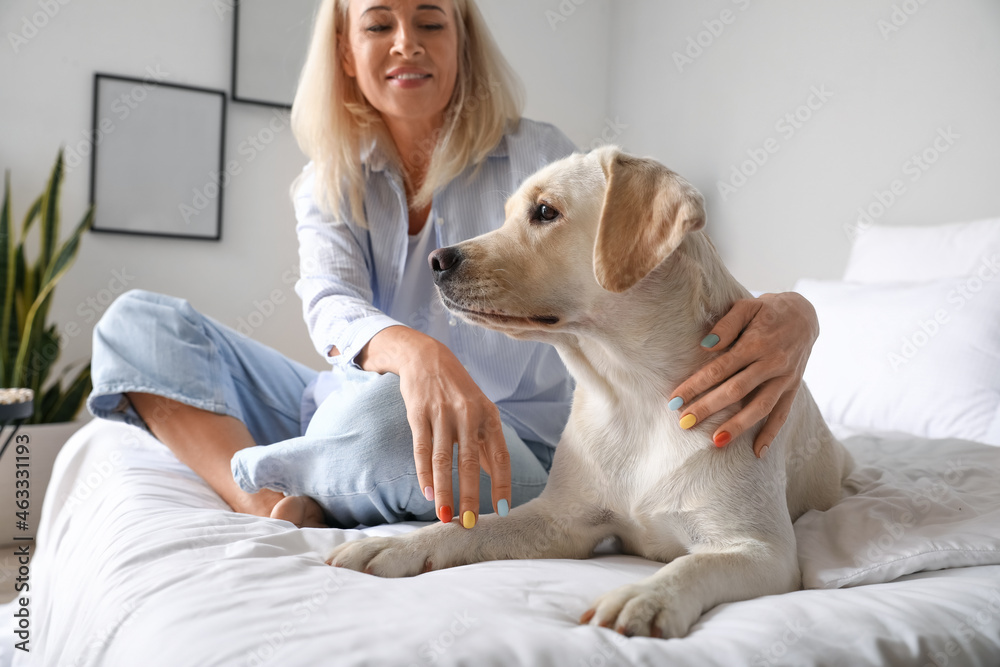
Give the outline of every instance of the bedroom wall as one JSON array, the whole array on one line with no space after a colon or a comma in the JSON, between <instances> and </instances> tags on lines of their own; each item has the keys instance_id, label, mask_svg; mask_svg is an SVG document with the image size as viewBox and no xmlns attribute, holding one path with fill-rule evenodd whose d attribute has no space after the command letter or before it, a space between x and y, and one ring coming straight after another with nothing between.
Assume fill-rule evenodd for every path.
<instances>
[{"instance_id":1,"label":"bedroom wall","mask_svg":"<svg viewBox=\"0 0 1000 667\"><path fill-rule=\"evenodd\" d=\"M89 141L93 71L143 77L150 70L166 81L229 90L233 16L231 0L84 1L3 0L0 7L0 170L11 170L15 220L19 220L42 188L60 145L85 157L65 178L62 205L65 230L83 217L89 197ZM249 143L266 127L281 127L286 116L272 109L229 101L227 116L227 159L239 159L242 170L224 191L222 241L215 242L91 233L84 238L77 263L57 292L52 312L67 342L60 364L89 358L92 326L114 296L126 289L141 288L185 297L205 313L232 327L243 326L256 339L315 369L325 366L311 345L301 318L301 304L286 273L297 266L294 218L286 190L305 162L287 126L275 132L270 142ZM588 145L607 131L606 109L609 53L609 0L594 0L560 10L558 1L540 3L535 0L480 0L480 7L493 27L500 45L524 80L527 91L527 116L559 125L578 145ZM558 16L553 30L549 8Z\"/></svg>"},{"instance_id":2,"label":"bedroom wall","mask_svg":"<svg viewBox=\"0 0 1000 667\"><path fill-rule=\"evenodd\" d=\"M798 276L835 278L841 275L859 210L895 199L877 221L892 224L926 224L1000 215L1000 191L996 187L1000 135L1000 5L993 0L848 0L838 3L758 3L753 0L709 0L699 3L649 0L479 0L504 52L527 84L527 116L557 124L582 148L606 138L635 152L655 156L690 178L707 196L710 231L737 277L755 290L788 289ZM116 294L127 288L143 288L187 297L204 312L233 327L253 320L253 337L310 366L323 368L302 325L298 298L284 275L296 265L294 221L286 190L305 161L286 127L259 151L238 152L276 117L271 109L230 102L227 118L228 154L241 160L242 172L224 191L223 241L213 242L91 234L84 239L77 265L59 290L52 310L67 340L63 363L88 358L93 322ZM229 90L233 14L228 0L89 1L6 0L0 4L0 169L11 169L16 220L43 185L59 145L85 152L93 71L142 76L151 68L169 81ZM82 216L88 199L89 161L84 161L67 175L62 206L66 228ZM934 149L934 141L947 148L925 172L910 157ZM743 183L732 171L741 167L753 173ZM15 48L10 35L31 35ZM720 192L718 182L729 182L734 191ZM891 194L896 180L903 194Z\"/></svg>"},{"instance_id":3,"label":"bedroom wall","mask_svg":"<svg viewBox=\"0 0 1000 667\"><path fill-rule=\"evenodd\" d=\"M1000 216L1000 123L1000 4L993 0L845 0L841 2L758 2L754 0L709 0L697 3L632 0L615 3L609 113L628 125L621 140L631 151L656 157L692 180L708 199L708 229L734 274L752 290L789 290L798 277L838 279L844 270L851 236L871 223L922 225Z\"/></svg>"}]
</instances>

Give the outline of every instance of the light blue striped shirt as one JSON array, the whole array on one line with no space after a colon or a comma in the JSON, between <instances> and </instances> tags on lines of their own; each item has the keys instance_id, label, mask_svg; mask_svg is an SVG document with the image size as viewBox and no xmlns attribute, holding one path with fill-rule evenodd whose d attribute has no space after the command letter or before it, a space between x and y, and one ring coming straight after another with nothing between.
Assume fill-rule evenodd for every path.
<instances>
[{"instance_id":1,"label":"light blue striped shirt","mask_svg":"<svg viewBox=\"0 0 1000 667\"><path fill-rule=\"evenodd\" d=\"M317 351L334 364L354 364L357 355L373 336L389 326L404 324L427 333L434 317L450 318L449 314L426 304L412 304L410 322L400 322L385 313L402 311L396 300L408 254L408 213L403 182L398 170L377 150L370 153L365 170L364 208L368 224L365 229L345 215L346 222L338 223L321 211L312 196L314 175L307 173L294 197L299 245L301 275L294 288L303 301L304 316ZM555 446L568 419L574 383L554 348L547 344L514 340L500 333L453 319L449 331L449 347L487 397L498 406L502 418L523 438ZM516 132L506 134L478 170L469 169L435 194L427 224L435 224L437 247L445 247L499 228L504 221L504 203L526 177L549 163L573 153L576 147L562 132L550 125L522 119ZM327 357L333 346L341 352L341 356ZM413 259L430 271L425 257ZM313 172L308 164L303 171Z\"/></svg>"}]
</instances>

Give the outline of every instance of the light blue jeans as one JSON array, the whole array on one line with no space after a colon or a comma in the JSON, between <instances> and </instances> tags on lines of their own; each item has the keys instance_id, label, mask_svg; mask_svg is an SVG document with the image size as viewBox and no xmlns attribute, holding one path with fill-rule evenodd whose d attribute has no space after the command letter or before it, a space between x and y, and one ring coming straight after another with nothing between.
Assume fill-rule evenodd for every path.
<instances>
[{"instance_id":1,"label":"light blue jeans","mask_svg":"<svg viewBox=\"0 0 1000 667\"><path fill-rule=\"evenodd\" d=\"M124 395L127 391L155 394L214 413L232 416L244 422L258 446L238 451L232 461L234 478L247 493L269 488L291 495L309 495L323 507L329 526L340 527L435 519L434 503L425 499L416 478L411 436L396 374L379 375L344 365L320 374L196 311L186 300L135 289L122 295L111 305L94 329L92 365L93 390L86 405L95 417L121 421L149 430ZM512 427L502 424L511 463L512 508L537 496L544 489L554 450L546 444L521 439ZM489 476L480 473L480 514L493 512ZM457 500L458 472L453 465L453 489Z\"/></svg>"}]
</instances>

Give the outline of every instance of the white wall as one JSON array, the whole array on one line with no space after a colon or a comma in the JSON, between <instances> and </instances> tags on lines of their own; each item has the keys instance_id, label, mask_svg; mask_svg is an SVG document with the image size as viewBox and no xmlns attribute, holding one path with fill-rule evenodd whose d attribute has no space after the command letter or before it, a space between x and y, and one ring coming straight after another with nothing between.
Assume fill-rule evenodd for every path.
<instances>
[{"instance_id":1,"label":"white wall","mask_svg":"<svg viewBox=\"0 0 1000 667\"><path fill-rule=\"evenodd\" d=\"M616 1L609 113L629 126L621 140L631 151L654 156L692 180L708 199L708 229L735 276L754 290L789 289L797 277L840 278L850 244L845 228L855 227L859 209L868 207L898 179L901 193L876 222L919 225L1000 216L1000 12L997 0L843 0L839 2L712 0L697 3L654 0ZM760 161L765 140L775 151L741 187L723 197L718 186L754 151ZM926 171L907 161L927 149L934 158L934 141L941 127L957 135ZM814 86L833 94L814 110L802 109L801 128L775 124L808 102ZM692 62L675 63L674 52L684 55L691 39L707 44ZM719 21L723 10L730 24Z\"/></svg>"},{"instance_id":2,"label":"white wall","mask_svg":"<svg viewBox=\"0 0 1000 667\"><path fill-rule=\"evenodd\" d=\"M127 287L148 289L187 298L199 309L229 326L263 321L252 337L315 369L326 367L311 345L288 271L297 266L294 217L286 190L306 162L287 127L249 161L238 147L266 127L276 113L268 108L229 102L227 118L227 158L240 160L242 171L224 191L222 241L214 242L91 233L84 238L76 265L57 290L52 315L68 338L60 365L89 358L92 325L126 278ZM11 170L15 220L20 220L32 200L41 191L60 145L87 148L86 134L91 122L92 81L94 71L142 77L148 66L166 74L164 81L229 90L233 15L230 0L61 0L2 0L0 8L0 169ZM538 1L482 0L479 5L495 29L495 36L525 82L528 94L527 116L555 123L580 145L588 144L601 134L605 121L607 66L609 61L608 0L593 0L577 8L553 29ZM66 174L62 205L64 231L82 218L89 198L89 161ZM13 45L7 33L32 35L26 44ZM34 18L43 10L40 2L58 9L51 18ZM33 35L25 22L43 25ZM568 66L566 54L574 54L574 65Z\"/></svg>"},{"instance_id":3,"label":"white wall","mask_svg":"<svg viewBox=\"0 0 1000 667\"><path fill-rule=\"evenodd\" d=\"M926 0L901 28L884 39L876 25L905 0L845 0L839 3L628 0L479 0L501 46L526 83L528 116L557 124L582 148L604 138L617 141L636 153L653 155L691 179L708 197L710 231L738 278L754 289L786 289L799 276L838 277L849 245L844 228L896 178L907 188L879 222L922 224L1000 215L997 159L1000 143L1000 4L993 0ZM0 169L11 169L16 219L40 191L60 145L80 146L90 123L93 71L142 76L148 66L167 73L166 81L229 90L232 18L228 0L16 0L2 0L0 16ZM63 329L81 332L69 339L62 363L88 358L92 322L121 283L114 272L126 274L128 286L179 295L230 327L260 310L271 312L252 336L311 366L322 369L302 323L298 298L284 275L296 265L294 220L286 189L305 161L287 128L249 162L237 148L271 121L271 109L230 102L227 120L227 159L241 159L243 171L224 192L223 241L214 242L90 234L83 241L78 262L57 292L53 313ZM747 183L723 201L715 184L771 136L780 147ZM951 127L960 137L915 184L901 171L908 157L933 145L936 129ZM81 218L88 200L89 160L67 174L62 205L65 228ZM672 57L725 9L735 17L693 63L679 71ZM778 132L774 122L806 102L813 85L834 93L790 139ZM59 9L16 53L8 35L21 33L45 5Z\"/></svg>"}]
</instances>

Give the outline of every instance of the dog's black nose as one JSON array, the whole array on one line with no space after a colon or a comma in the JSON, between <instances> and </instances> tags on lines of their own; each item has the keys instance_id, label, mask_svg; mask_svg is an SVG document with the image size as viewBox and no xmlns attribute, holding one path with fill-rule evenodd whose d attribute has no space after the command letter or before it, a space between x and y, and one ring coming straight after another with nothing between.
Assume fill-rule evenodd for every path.
<instances>
[{"instance_id":1,"label":"dog's black nose","mask_svg":"<svg viewBox=\"0 0 1000 667\"><path fill-rule=\"evenodd\" d=\"M459 266L463 259L461 251L454 247L447 247L436 250L430 254L428 258L435 282L439 282L444 279L453 274L455 269Z\"/></svg>"}]
</instances>

